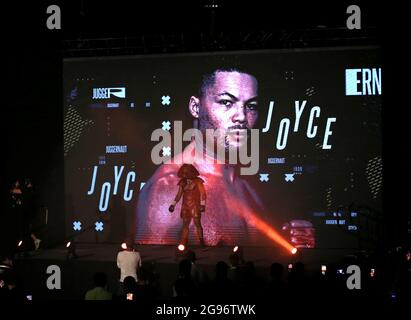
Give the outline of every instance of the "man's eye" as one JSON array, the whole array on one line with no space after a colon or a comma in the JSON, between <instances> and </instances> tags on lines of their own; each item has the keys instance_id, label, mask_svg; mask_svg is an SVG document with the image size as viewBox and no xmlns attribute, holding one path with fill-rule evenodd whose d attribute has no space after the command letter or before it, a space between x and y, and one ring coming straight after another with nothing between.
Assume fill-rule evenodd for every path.
<instances>
[{"instance_id":1,"label":"man's eye","mask_svg":"<svg viewBox=\"0 0 411 320\"><path fill-rule=\"evenodd\" d=\"M227 106L227 107L232 105L232 102L230 100L222 99L224 100L220 100L219 103L225 106Z\"/></svg>"},{"instance_id":2,"label":"man's eye","mask_svg":"<svg viewBox=\"0 0 411 320\"><path fill-rule=\"evenodd\" d=\"M258 106L258 104L254 103L250 103L252 104L248 104L247 107L249 110L257 110Z\"/></svg>"}]
</instances>

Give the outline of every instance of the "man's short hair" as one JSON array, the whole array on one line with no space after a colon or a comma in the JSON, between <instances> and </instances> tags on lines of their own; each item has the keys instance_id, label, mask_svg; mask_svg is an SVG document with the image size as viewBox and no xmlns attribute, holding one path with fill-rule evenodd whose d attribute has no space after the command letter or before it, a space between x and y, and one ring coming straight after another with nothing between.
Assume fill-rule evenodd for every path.
<instances>
[{"instance_id":1,"label":"man's short hair","mask_svg":"<svg viewBox=\"0 0 411 320\"><path fill-rule=\"evenodd\" d=\"M104 287L107 283L107 275L103 272L96 272L94 275L94 280L95 286L100 287Z\"/></svg>"},{"instance_id":2,"label":"man's short hair","mask_svg":"<svg viewBox=\"0 0 411 320\"><path fill-rule=\"evenodd\" d=\"M238 67L224 67L222 68L218 68L213 71L213 72L205 74L202 79L199 90L199 97L202 98L206 95L207 90L212 86L214 85L217 73L224 72L236 72L250 75L251 76L255 77L253 74Z\"/></svg>"},{"instance_id":3,"label":"man's short hair","mask_svg":"<svg viewBox=\"0 0 411 320\"><path fill-rule=\"evenodd\" d=\"M126 244L127 248L127 250L134 251L132 250L136 250L137 247L135 243L130 241L131 242L127 242Z\"/></svg>"},{"instance_id":4,"label":"man's short hair","mask_svg":"<svg viewBox=\"0 0 411 320\"><path fill-rule=\"evenodd\" d=\"M132 276L128 276L126 277L125 277L123 282L124 290L127 293L133 293L135 291L136 285L137 284L136 279Z\"/></svg>"},{"instance_id":5,"label":"man's short hair","mask_svg":"<svg viewBox=\"0 0 411 320\"><path fill-rule=\"evenodd\" d=\"M272 263L270 267L270 275L273 277L281 277L282 273L283 275L284 268L282 264L278 263Z\"/></svg>"}]
</instances>

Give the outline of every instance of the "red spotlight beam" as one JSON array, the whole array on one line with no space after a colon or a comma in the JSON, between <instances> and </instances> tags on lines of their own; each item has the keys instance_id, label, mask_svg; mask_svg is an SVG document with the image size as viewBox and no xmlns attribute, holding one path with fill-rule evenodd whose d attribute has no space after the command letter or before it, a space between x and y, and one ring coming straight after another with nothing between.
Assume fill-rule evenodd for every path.
<instances>
[{"instance_id":1,"label":"red spotlight beam","mask_svg":"<svg viewBox=\"0 0 411 320\"><path fill-rule=\"evenodd\" d=\"M291 244L285 239L273 228L268 224L253 214L249 214L249 222L255 226L255 227L261 231L268 237L273 240L280 245L290 252L293 253L294 246Z\"/></svg>"},{"instance_id":2,"label":"red spotlight beam","mask_svg":"<svg viewBox=\"0 0 411 320\"><path fill-rule=\"evenodd\" d=\"M267 223L260 218L259 218L257 214L253 212L254 211L236 198L235 205L238 208L237 212L243 216L249 223L253 225L265 235L272 240L284 248L290 253L295 254L297 249L291 244L283 237L272 227Z\"/></svg>"}]
</instances>

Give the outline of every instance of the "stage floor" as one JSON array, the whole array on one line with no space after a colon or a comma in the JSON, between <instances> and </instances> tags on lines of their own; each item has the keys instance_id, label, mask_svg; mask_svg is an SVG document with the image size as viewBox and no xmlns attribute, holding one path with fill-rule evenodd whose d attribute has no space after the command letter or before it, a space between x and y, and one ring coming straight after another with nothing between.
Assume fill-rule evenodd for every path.
<instances>
[{"instance_id":1,"label":"stage floor","mask_svg":"<svg viewBox=\"0 0 411 320\"><path fill-rule=\"evenodd\" d=\"M100 244L82 243L76 245L77 258L67 260L67 249L63 246L51 249L44 249L30 252L27 257L16 259L15 265L27 291L39 300L81 300L85 292L93 287L93 276L96 271L105 272L108 276L108 288L113 292L117 292L120 272L116 264L116 257L120 248L119 244ZM243 256L245 261L251 261L255 264L256 274L262 279L269 280L270 265L274 262L278 262L286 266L290 263L300 261L304 263L307 274L319 272L321 264L336 263L348 255L358 253L358 250L348 249L304 249L293 255L279 247L243 247ZM176 257L176 246L156 245L140 245L136 248L141 254L143 263L152 264L153 268L159 276L159 284L162 297L172 297L172 284L178 278L178 262L181 257ZM224 261L229 264L229 256L232 252L233 247L208 247L204 249L194 246L190 248L196 253L198 266L208 275L209 279L214 279L215 266L218 261ZM48 290L46 284L48 276L47 267L51 265L56 265L61 268L62 290Z\"/></svg>"},{"instance_id":2,"label":"stage floor","mask_svg":"<svg viewBox=\"0 0 411 320\"><path fill-rule=\"evenodd\" d=\"M252 261L257 266L264 267L268 267L274 262L286 264L291 262L300 261L304 263L308 266L328 262L334 262L348 255L358 253L357 249L300 249L297 254L293 255L281 247L242 247L244 261ZM81 243L76 245L77 261L115 262L118 251L121 249L119 244L107 244ZM139 245L137 248L141 255L143 262L154 262L158 264L165 263L165 264L176 263L177 259L176 254L176 246L172 245ZM210 247L202 248L198 246L193 246L189 248L196 253L197 260L197 264L202 265L214 265L219 261L224 261L228 262L228 257L232 253L233 247L224 246L218 247ZM67 260L67 250L64 245L53 249L47 249L30 252L28 259Z\"/></svg>"}]
</instances>

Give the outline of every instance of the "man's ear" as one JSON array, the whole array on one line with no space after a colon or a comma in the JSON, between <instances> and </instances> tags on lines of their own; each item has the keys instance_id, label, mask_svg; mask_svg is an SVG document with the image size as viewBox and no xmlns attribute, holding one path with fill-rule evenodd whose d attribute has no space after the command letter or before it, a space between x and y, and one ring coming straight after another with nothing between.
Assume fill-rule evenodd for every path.
<instances>
[{"instance_id":1,"label":"man's ear","mask_svg":"<svg viewBox=\"0 0 411 320\"><path fill-rule=\"evenodd\" d=\"M196 96L191 96L189 103L189 110L191 115L195 118L199 118L199 108L200 102L199 98L195 97Z\"/></svg>"}]
</instances>

